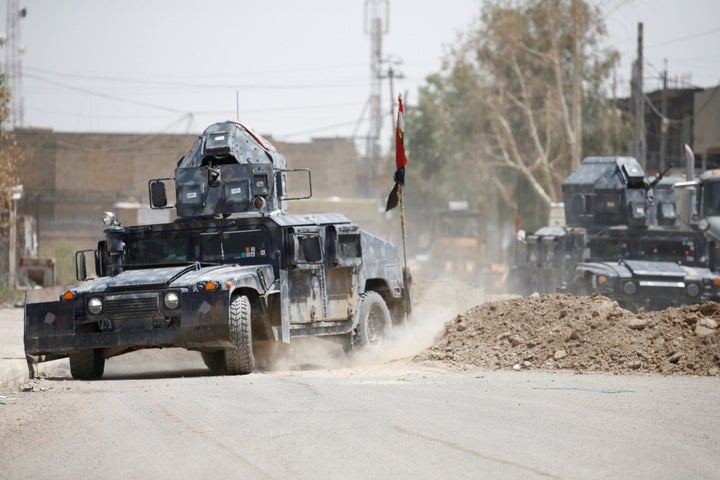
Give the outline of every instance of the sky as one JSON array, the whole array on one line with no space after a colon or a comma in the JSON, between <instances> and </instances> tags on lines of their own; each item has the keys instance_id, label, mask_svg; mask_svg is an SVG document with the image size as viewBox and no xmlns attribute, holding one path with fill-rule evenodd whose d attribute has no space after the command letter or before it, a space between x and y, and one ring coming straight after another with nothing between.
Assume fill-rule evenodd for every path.
<instances>
[{"instance_id":1,"label":"sky","mask_svg":"<svg viewBox=\"0 0 720 480\"><path fill-rule=\"evenodd\" d=\"M155 133L200 133L208 124L238 117L256 130L280 141L303 142L312 138L366 135L369 127L366 105L371 89L371 40L367 33L366 0L123 0L20 0L20 7L27 7L27 16L20 20L23 78L24 127L48 128L62 132ZM622 62L617 72L618 95L627 95L631 65L636 55L637 23L644 22L645 89L658 89L666 58L670 85L711 87L720 84L720 0L588 0L603 9L609 34L607 43L621 53ZM403 93L408 110L417 99L417 88L425 83L426 76L440 71L444 55L478 16L483 0L387 0L387 31L382 38L382 56L403 60L393 68L404 76L393 81L394 93ZM392 135L389 82L382 81L383 130ZM0 3L0 32L6 31L7 2Z\"/></svg>"}]
</instances>

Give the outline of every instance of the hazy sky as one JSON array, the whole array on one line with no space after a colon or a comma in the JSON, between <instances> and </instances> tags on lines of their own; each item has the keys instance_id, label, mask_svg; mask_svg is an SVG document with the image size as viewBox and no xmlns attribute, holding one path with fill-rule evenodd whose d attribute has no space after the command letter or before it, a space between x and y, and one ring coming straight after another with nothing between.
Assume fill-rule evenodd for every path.
<instances>
[{"instance_id":1,"label":"hazy sky","mask_svg":"<svg viewBox=\"0 0 720 480\"><path fill-rule=\"evenodd\" d=\"M370 40L364 29L365 0L176 0L172 1L150 0L24 0L28 13L22 21L24 125L66 131L199 133L210 123L236 117L236 91L242 119L259 131L284 141L303 141L313 137L364 135L368 124L360 119L370 91ZM637 22L644 21L646 90L658 88L664 57L668 60L669 75L703 87L720 84L720 0L590 0L604 9L610 34L609 42L622 53L623 62L618 74L619 94L626 94L632 60L636 53ZM383 54L402 58L404 78L395 80L395 92L407 92L409 105L417 101L417 87L427 75L439 71L443 54L479 13L482 0L389 0L389 31L383 38ZM387 81L383 85L384 130L391 134ZM0 31L5 31L6 2L1 2Z\"/></svg>"}]
</instances>

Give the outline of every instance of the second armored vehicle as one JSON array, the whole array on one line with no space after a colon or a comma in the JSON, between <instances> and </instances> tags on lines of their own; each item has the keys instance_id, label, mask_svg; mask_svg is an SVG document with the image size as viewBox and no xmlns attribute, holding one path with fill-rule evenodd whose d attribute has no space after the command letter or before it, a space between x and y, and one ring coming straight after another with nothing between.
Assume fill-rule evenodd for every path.
<instances>
[{"instance_id":1,"label":"second armored vehicle","mask_svg":"<svg viewBox=\"0 0 720 480\"><path fill-rule=\"evenodd\" d=\"M579 168L569 176L563 184L566 224L562 227L545 227L525 237L513 276L514 283L520 293L566 291L579 294L598 292L616 300L622 305L633 310L660 309L673 305L686 305L720 298L720 276L710 267L707 241L702 232L678 225L678 214L672 185L680 179L660 178L648 181L638 162L632 157L591 157L585 159Z\"/></svg>"}]
</instances>

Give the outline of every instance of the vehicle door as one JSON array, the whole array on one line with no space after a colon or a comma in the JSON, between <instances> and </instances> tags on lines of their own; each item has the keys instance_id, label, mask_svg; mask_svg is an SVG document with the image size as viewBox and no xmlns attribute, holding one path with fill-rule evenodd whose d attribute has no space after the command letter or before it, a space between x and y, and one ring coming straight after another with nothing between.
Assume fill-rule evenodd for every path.
<instances>
[{"instance_id":1,"label":"vehicle door","mask_svg":"<svg viewBox=\"0 0 720 480\"><path fill-rule=\"evenodd\" d=\"M324 242L324 232L318 227L295 227L289 236L292 243L292 256L288 270L286 283L287 291L287 298L282 298L288 307L289 324L304 324L321 321L327 318L327 312L325 300L327 295L326 288L326 282Z\"/></svg>"}]
</instances>

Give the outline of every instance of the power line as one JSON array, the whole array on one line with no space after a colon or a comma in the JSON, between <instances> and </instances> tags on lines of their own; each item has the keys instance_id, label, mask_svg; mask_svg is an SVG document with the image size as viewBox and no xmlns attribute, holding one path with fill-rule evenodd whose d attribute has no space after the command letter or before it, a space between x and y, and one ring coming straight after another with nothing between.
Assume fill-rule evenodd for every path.
<instances>
[{"instance_id":1,"label":"power line","mask_svg":"<svg viewBox=\"0 0 720 480\"><path fill-rule=\"evenodd\" d=\"M697 33L664 41L651 45L646 46L645 48L652 48L669 44L691 39L709 35L720 32L720 27L715 29Z\"/></svg>"},{"instance_id":2,"label":"power line","mask_svg":"<svg viewBox=\"0 0 720 480\"><path fill-rule=\"evenodd\" d=\"M308 84L281 84L259 83L195 83L159 80L145 80L129 78L54 73L53 75L61 77L103 81L116 83L144 85L151 85L161 87L177 87L201 89L259 89L282 90L307 89L349 88L354 87L367 87L368 80L353 80L334 84L330 83ZM50 83L54 82L61 83L36 74L29 77ZM29 71L43 71L39 69L25 68Z\"/></svg>"},{"instance_id":3,"label":"power line","mask_svg":"<svg viewBox=\"0 0 720 480\"><path fill-rule=\"evenodd\" d=\"M187 113L187 112L170 107L119 97L78 87L60 82L46 79L30 74L26 74L25 76L41 82L43 82L63 88L85 94L127 103L177 113Z\"/></svg>"}]
</instances>

